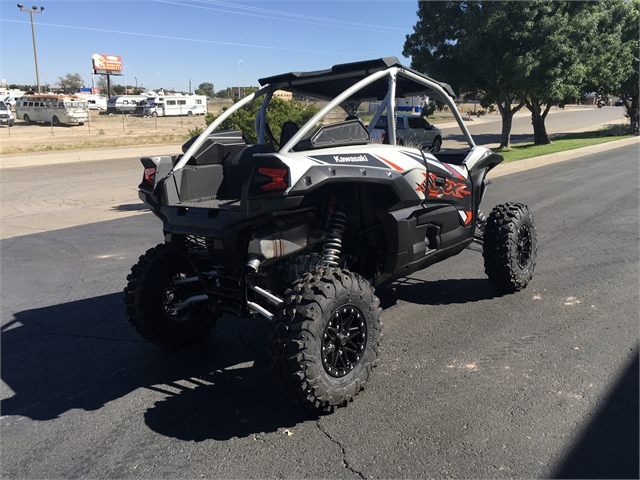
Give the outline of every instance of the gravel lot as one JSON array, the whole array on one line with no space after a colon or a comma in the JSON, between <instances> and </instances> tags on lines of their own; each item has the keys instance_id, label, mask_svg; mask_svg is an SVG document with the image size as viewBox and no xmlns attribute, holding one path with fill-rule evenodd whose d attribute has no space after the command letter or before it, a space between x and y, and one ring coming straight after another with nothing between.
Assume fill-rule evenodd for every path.
<instances>
[{"instance_id":1,"label":"gravel lot","mask_svg":"<svg viewBox=\"0 0 640 480\"><path fill-rule=\"evenodd\" d=\"M23 120L17 118L13 127L0 127L0 153L7 155L35 152L41 152L85 148L107 147L131 145L180 143L189 137L189 131L199 127L205 128L205 116L145 118L137 116L107 115L94 111L90 111L90 121L81 126L55 126L45 123L27 125ZM220 107L208 110L218 114Z\"/></svg>"}]
</instances>

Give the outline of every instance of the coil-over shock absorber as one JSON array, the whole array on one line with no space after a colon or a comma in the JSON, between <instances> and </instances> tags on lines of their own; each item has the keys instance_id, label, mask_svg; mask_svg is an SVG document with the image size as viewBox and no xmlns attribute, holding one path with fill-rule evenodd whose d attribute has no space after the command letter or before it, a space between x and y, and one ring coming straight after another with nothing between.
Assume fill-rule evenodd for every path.
<instances>
[{"instance_id":1,"label":"coil-over shock absorber","mask_svg":"<svg viewBox=\"0 0 640 480\"><path fill-rule=\"evenodd\" d=\"M323 247L322 253L323 259L323 265L326 267L337 267L341 253L342 245L342 237L344 233L346 225L346 214L340 210L337 204L337 199L333 194L330 198L328 206L328 216L326 226L327 233Z\"/></svg>"}]
</instances>

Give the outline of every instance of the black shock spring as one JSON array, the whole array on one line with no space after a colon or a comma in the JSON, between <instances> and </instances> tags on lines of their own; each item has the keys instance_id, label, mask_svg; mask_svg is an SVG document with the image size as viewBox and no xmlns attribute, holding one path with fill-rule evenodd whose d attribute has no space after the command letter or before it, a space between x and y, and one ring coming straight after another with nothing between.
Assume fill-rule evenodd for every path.
<instances>
[{"instance_id":1,"label":"black shock spring","mask_svg":"<svg viewBox=\"0 0 640 480\"><path fill-rule=\"evenodd\" d=\"M331 217L330 222L322 252L324 267L337 267L340 258L342 245L342 237L344 233L346 225L347 217L342 211L336 210Z\"/></svg>"}]
</instances>

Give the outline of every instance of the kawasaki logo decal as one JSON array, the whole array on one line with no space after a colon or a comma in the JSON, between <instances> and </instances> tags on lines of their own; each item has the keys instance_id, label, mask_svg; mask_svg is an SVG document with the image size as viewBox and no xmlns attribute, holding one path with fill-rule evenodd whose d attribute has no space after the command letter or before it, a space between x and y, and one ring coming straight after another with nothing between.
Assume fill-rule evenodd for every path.
<instances>
[{"instance_id":1,"label":"kawasaki logo decal","mask_svg":"<svg viewBox=\"0 0 640 480\"><path fill-rule=\"evenodd\" d=\"M324 163L348 165L365 165L375 167L390 168L386 164L370 154L362 153L364 154L320 155L310 157L313 159Z\"/></svg>"}]
</instances>

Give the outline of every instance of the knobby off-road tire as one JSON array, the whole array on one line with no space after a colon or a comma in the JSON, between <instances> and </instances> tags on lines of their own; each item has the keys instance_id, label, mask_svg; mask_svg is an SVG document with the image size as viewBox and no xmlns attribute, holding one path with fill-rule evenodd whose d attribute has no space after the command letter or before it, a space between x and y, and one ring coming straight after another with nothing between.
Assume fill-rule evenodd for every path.
<instances>
[{"instance_id":1,"label":"knobby off-road tire","mask_svg":"<svg viewBox=\"0 0 640 480\"><path fill-rule=\"evenodd\" d=\"M138 263L132 267L131 272L127 277L128 283L124 290L124 300L130 321L138 333L149 341L162 346L177 347L192 344L204 338L216 324L217 314L211 310L211 305L209 301L198 302L181 308L174 308L173 304L204 292L199 281L183 283L175 285L174 280L183 279L195 276L193 269L185 258L171 244L160 244L140 256Z\"/></svg>"},{"instance_id":2,"label":"knobby off-road tire","mask_svg":"<svg viewBox=\"0 0 640 480\"><path fill-rule=\"evenodd\" d=\"M484 245L483 252L485 271L493 285L506 292L513 292L521 290L526 287L533 275L537 256L537 243L536 230L532 213L526 205L515 203L507 203L494 207L487 220L484 236Z\"/></svg>"},{"instance_id":3,"label":"knobby off-road tire","mask_svg":"<svg viewBox=\"0 0 640 480\"><path fill-rule=\"evenodd\" d=\"M352 401L367 380L378 355L382 324L380 320L382 310L370 284L357 274L336 268L319 268L312 273L308 273L285 292L285 302L277 317L269 348L273 367L280 381L293 397L308 407L327 413Z\"/></svg>"}]
</instances>

